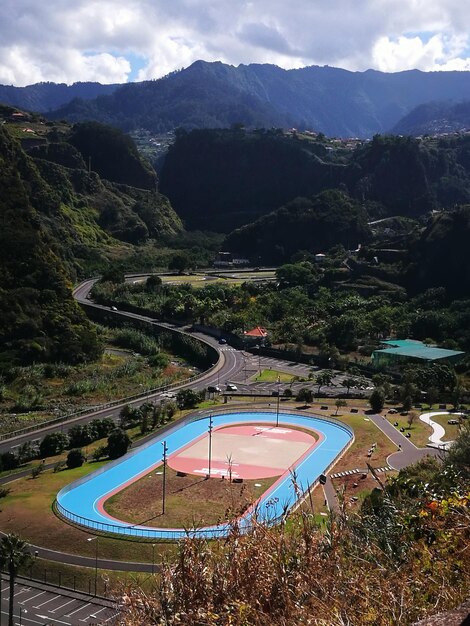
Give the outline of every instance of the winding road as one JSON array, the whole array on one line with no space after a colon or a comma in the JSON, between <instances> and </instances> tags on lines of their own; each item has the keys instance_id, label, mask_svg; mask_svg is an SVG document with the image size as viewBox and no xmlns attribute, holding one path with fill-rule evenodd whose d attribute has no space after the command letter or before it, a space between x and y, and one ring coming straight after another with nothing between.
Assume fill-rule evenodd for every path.
<instances>
[{"instance_id":1,"label":"winding road","mask_svg":"<svg viewBox=\"0 0 470 626\"><path fill-rule=\"evenodd\" d=\"M219 356L218 362L208 371L191 380L172 387L172 391L187 388L201 390L210 385L217 385L233 378L243 369L245 360L243 353L227 345L220 346L217 340L201 333L187 333L179 327L170 323L158 322L152 318L125 311L118 311L106 306L96 304L89 299L89 293L97 279L90 279L80 284L73 292L74 297L84 308L103 310L112 315L131 320L144 321L150 325L172 330L195 337L212 346L217 352ZM97 418L111 418L116 421L123 406L129 404L136 407L145 402L163 400L162 391L152 393L146 393L130 401L125 399L111 407L105 406L77 416L60 423L54 422L34 431L7 438L0 442L0 452L5 452L16 448L26 442L34 442L48 434L59 429L67 431L74 425L87 423Z\"/></svg>"}]
</instances>

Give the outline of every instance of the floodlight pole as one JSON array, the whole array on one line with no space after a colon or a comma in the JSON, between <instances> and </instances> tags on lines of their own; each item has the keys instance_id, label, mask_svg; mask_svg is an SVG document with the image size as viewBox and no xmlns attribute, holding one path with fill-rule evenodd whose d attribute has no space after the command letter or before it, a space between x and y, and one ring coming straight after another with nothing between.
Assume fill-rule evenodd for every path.
<instances>
[{"instance_id":1,"label":"floodlight pole","mask_svg":"<svg viewBox=\"0 0 470 626\"><path fill-rule=\"evenodd\" d=\"M276 427L278 427L279 423L279 409L280 399L279 390L280 382L280 378L278 375L277 382L277 401L276 420Z\"/></svg>"},{"instance_id":2,"label":"floodlight pole","mask_svg":"<svg viewBox=\"0 0 470 626\"><path fill-rule=\"evenodd\" d=\"M162 442L163 450L163 459L162 457L163 465L163 476L162 499L162 514L165 514L166 487L166 460L167 456L168 448L165 441Z\"/></svg>"},{"instance_id":3,"label":"floodlight pole","mask_svg":"<svg viewBox=\"0 0 470 626\"><path fill-rule=\"evenodd\" d=\"M98 568L98 553L99 539L97 535L95 537L89 538L86 540L89 542L95 541L95 572L94 583L95 597L97 594L97 590Z\"/></svg>"},{"instance_id":4,"label":"floodlight pole","mask_svg":"<svg viewBox=\"0 0 470 626\"><path fill-rule=\"evenodd\" d=\"M209 424L208 431L209 437L208 458L208 471L207 478L210 478L211 472L211 468L212 446L212 440L213 420L212 415L210 415L209 418Z\"/></svg>"}]
</instances>

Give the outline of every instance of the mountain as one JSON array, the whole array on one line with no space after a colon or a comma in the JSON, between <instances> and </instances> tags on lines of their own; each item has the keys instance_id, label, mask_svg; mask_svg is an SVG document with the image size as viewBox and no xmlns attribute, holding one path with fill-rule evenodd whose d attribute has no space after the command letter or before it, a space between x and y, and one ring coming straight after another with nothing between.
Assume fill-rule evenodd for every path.
<instances>
[{"instance_id":1,"label":"mountain","mask_svg":"<svg viewBox=\"0 0 470 626\"><path fill-rule=\"evenodd\" d=\"M439 135L470 129L470 102L462 102L457 104L449 102L429 102L421 105L415 108L400 120L394 127L392 132L398 134L415 136L430 135Z\"/></svg>"},{"instance_id":2,"label":"mountain","mask_svg":"<svg viewBox=\"0 0 470 626\"><path fill-rule=\"evenodd\" d=\"M279 207L296 196L306 196L336 185L340 182L344 167L333 163L325 163L318 155L326 156L327 152L323 145L309 141L297 141L279 131L256 132L250 133L240 129L225 130L194 130L189 133L179 131L175 142L170 148L160 174L160 191L171 198L172 205L184 221L188 228L226 232Z\"/></svg>"},{"instance_id":3,"label":"mountain","mask_svg":"<svg viewBox=\"0 0 470 626\"><path fill-rule=\"evenodd\" d=\"M309 198L298 198L277 210L262 217L256 221L232 232L226 239L224 244L225 248L252 259L260 259L268 263L283 263L290 259L293 254L300 250L315 253L324 252L338 243L347 247L368 241L372 235L367 224L367 213L362 206L338 190L330 190Z\"/></svg>"},{"instance_id":4,"label":"mountain","mask_svg":"<svg viewBox=\"0 0 470 626\"><path fill-rule=\"evenodd\" d=\"M398 215L416 218L432 210L470 202L470 137L450 138L439 143L407 137L375 136L372 141L353 144L298 133L286 134L276 130L251 132L236 129L179 131L175 142L170 148L160 174L160 189L170 200L172 204L189 229L203 229L227 233L276 209L299 196L308 197L328 189L339 188L367 206L372 219Z\"/></svg>"},{"instance_id":5,"label":"mountain","mask_svg":"<svg viewBox=\"0 0 470 626\"><path fill-rule=\"evenodd\" d=\"M71 85L44 82L22 87L0 85L0 102L24 110L39 112L44 112L56 109L71 101L76 98L83 100L88 100L96 98L103 95L108 95L113 93L119 85L104 85L94 82L78 82Z\"/></svg>"},{"instance_id":6,"label":"mountain","mask_svg":"<svg viewBox=\"0 0 470 626\"><path fill-rule=\"evenodd\" d=\"M80 277L102 271L121 258L131 258L139 251L136 246L151 238L176 235L182 231L182 225L167 199L155 191L155 173L140 158L132 141L120 131L92 123L70 127L64 124L52 125L35 116L12 117L12 112L4 108L0 113L0 267L0 371L13 365L49 361L78 362L99 357L100 345L96 333L72 297L71 285ZM92 155L92 170L88 159Z\"/></svg>"},{"instance_id":7,"label":"mountain","mask_svg":"<svg viewBox=\"0 0 470 626\"><path fill-rule=\"evenodd\" d=\"M54 246L47 231L41 224L40 211L51 215L57 208L57 196L42 180L32 162L4 129L0 127L0 213L2 224L0 231L0 370L12 365L51 360L75 363L99 356L100 348L96 332L72 297L65 264L53 250Z\"/></svg>"},{"instance_id":8,"label":"mountain","mask_svg":"<svg viewBox=\"0 0 470 626\"><path fill-rule=\"evenodd\" d=\"M466 247L470 239L470 205L464 205L452 211L444 211L435 215L418 239L414 240L409 247L407 278L406 282L409 289L416 293L429 288L445 286L449 298L470 298L470 259Z\"/></svg>"},{"instance_id":9,"label":"mountain","mask_svg":"<svg viewBox=\"0 0 470 626\"><path fill-rule=\"evenodd\" d=\"M252 64L235 67L217 62L212 63L197 61L187 68L158 80L127 84L118 88L110 95L86 101L82 99L71 102L54 113L53 118L74 121L90 119L110 124L126 130L142 128L155 132L169 131L177 127L191 128L223 128L239 122L248 127L293 127L320 131L330 136L349 137L367 137L388 131L406 114L420 104L443 99L458 101L470 99L470 72L423 72L416 70L394 73L386 73L370 70L363 72L352 72L337 68L312 66L293 70L285 70L273 65Z\"/></svg>"}]
</instances>

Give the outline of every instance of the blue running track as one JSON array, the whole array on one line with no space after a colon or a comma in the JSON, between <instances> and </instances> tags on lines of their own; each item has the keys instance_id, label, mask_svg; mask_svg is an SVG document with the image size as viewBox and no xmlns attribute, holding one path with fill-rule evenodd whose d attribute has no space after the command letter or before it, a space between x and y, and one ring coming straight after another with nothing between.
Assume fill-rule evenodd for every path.
<instances>
[{"instance_id":1,"label":"blue running track","mask_svg":"<svg viewBox=\"0 0 470 626\"><path fill-rule=\"evenodd\" d=\"M143 538L176 540L191 536L214 538L226 536L232 527L230 523L193 529L189 532L182 528L157 528L149 526L133 525L110 518L98 508L98 502L127 483L161 465L163 449L162 442L166 441L169 456L208 431L208 417L185 423L178 423L171 429L121 458L93 473L63 488L57 495L56 508L60 515L91 530ZM311 416L280 413L278 424L322 432L324 438L304 459L294 465L297 486L301 489L294 490L291 473L287 471L260 499L255 511L252 507L237 521L242 532L250 527L253 515L265 523L275 523L281 520L286 511L292 507L300 496L296 491L303 492L319 478L346 447L353 437L352 430L345 425ZM266 423L272 425L276 419L274 413L252 412L212 415L214 428L227 425L251 423Z\"/></svg>"}]
</instances>

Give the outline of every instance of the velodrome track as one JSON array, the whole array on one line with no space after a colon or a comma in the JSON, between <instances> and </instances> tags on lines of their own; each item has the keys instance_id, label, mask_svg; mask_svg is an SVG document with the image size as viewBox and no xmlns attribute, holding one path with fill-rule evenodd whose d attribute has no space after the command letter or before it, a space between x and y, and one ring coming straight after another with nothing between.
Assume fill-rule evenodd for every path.
<instances>
[{"instance_id":1,"label":"velodrome track","mask_svg":"<svg viewBox=\"0 0 470 626\"><path fill-rule=\"evenodd\" d=\"M103 504L108 497L161 465L163 438L167 444L170 466L172 456L193 441L207 433L208 418L200 418L185 424L177 424L163 435L158 437L102 469L62 489L57 496L56 508L62 516L92 531L102 531L107 533L152 539L164 539L177 540L188 536L188 530L181 528L157 528L138 524L134 525L111 518L104 510ZM281 413L279 417L279 426L284 429L291 427L312 431L319 435L319 441L296 461L259 499L255 506L251 506L238 521L239 527L242 531L249 528L254 514L263 522L272 523L279 521L285 513L295 505L298 499L329 467L353 439L353 433L348 427L339 423L309 416ZM254 412L213 415L214 429L233 424L264 424L275 428L275 417L273 413ZM220 525L191 529L191 535L213 538L226 536L231 527L230 520ZM292 475L295 470L297 489L293 486Z\"/></svg>"}]
</instances>

